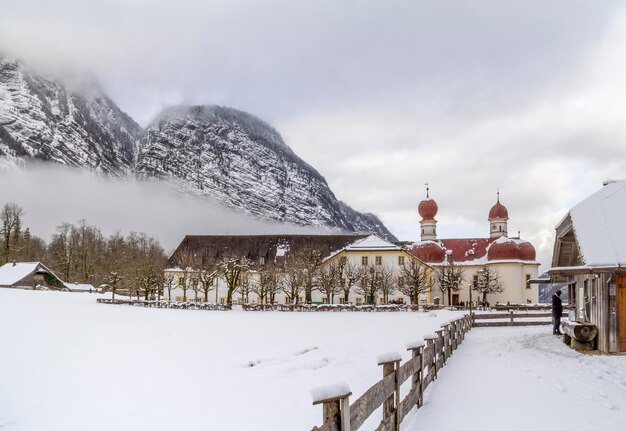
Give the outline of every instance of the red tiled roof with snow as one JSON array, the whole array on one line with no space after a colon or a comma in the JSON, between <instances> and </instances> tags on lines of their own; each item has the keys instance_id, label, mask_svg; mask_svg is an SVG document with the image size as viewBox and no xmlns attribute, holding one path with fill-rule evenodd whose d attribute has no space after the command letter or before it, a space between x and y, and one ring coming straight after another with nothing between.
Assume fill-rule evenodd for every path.
<instances>
[{"instance_id":1,"label":"red tiled roof with snow","mask_svg":"<svg viewBox=\"0 0 626 431\"><path fill-rule=\"evenodd\" d=\"M447 251L451 251L454 262L466 262L480 259L486 256L487 252L487 248L492 240L488 238L464 238L460 239L445 239L434 241L424 241L416 243L409 250L413 255L426 262L439 263L443 262Z\"/></svg>"},{"instance_id":2,"label":"red tiled roof with snow","mask_svg":"<svg viewBox=\"0 0 626 431\"><path fill-rule=\"evenodd\" d=\"M444 263L446 253L451 252L454 263L477 264L483 264L489 261L508 261L512 260L535 261L536 255L534 247L529 242L514 238L501 237L497 239L491 238L472 238L444 239L433 241L423 241L415 243L408 251L415 256L426 263Z\"/></svg>"}]
</instances>

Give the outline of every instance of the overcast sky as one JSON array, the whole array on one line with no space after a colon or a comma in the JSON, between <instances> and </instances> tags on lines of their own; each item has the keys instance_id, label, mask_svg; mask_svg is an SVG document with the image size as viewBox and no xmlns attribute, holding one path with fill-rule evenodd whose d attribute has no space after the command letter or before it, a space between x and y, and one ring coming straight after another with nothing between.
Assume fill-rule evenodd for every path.
<instances>
[{"instance_id":1,"label":"overcast sky","mask_svg":"<svg viewBox=\"0 0 626 431\"><path fill-rule=\"evenodd\" d=\"M359 210L377 213L400 239L419 239L417 205L424 196L424 183L428 181L439 208L439 237L487 236L487 214L500 187L502 201L510 211L509 231L533 241L545 263L551 254L554 226L570 207L600 187L604 178L626 178L626 6L620 1L565 0L561 1L380 1L332 0L303 2L286 1L62 0L49 1L3 0L0 16L0 49L44 66L76 68L93 72L120 107L145 126L162 108L172 104L223 104L253 113L276 127L294 151L322 173L337 196Z\"/></svg>"}]
</instances>

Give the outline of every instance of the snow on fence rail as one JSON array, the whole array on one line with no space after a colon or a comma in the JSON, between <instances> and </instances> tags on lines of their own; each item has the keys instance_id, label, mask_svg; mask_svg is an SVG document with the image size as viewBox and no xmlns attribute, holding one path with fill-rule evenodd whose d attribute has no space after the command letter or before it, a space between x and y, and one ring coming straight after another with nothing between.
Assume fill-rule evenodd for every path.
<instances>
[{"instance_id":1,"label":"snow on fence rail","mask_svg":"<svg viewBox=\"0 0 626 431\"><path fill-rule=\"evenodd\" d=\"M286 311L305 312L328 311L340 312L343 311L378 312L413 311L418 311L419 306L415 305L398 305L394 304L380 305L364 305L342 304L255 304L242 304L243 311Z\"/></svg>"},{"instance_id":2,"label":"snow on fence rail","mask_svg":"<svg viewBox=\"0 0 626 431\"><path fill-rule=\"evenodd\" d=\"M312 431L356 431L377 408L383 407L383 418L376 431L399 430L400 424L413 407L420 408L423 404L424 391L437 377L438 372L446 364L447 360L462 342L466 333L472 328L470 316L466 315L450 321L434 334L425 336L423 341L419 340L406 346L412 353L412 358L400 366L399 356L389 354L380 356L378 362L383 368L383 379L371 387L353 403L348 402L351 393L348 386L343 384L325 388L315 391L313 405L323 404L323 423L320 427L315 426ZM400 400L400 386L411 377L411 388L405 398Z\"/></svg>"},{"instance_id":3,"label":"snow on fence rail","mask_svg":"<svg viewBox=\"0 0 626 431\"><path fill-rule=\"evenodd\" d=\"M135 300L113 299L98 298L97 303L114 304L129 305L142 307L159 308L181 309L204 310L208 310L227 311L228 309L225 305L208 303L192 302L177 302L145 300Z\"/></svg>"}]
</instances>

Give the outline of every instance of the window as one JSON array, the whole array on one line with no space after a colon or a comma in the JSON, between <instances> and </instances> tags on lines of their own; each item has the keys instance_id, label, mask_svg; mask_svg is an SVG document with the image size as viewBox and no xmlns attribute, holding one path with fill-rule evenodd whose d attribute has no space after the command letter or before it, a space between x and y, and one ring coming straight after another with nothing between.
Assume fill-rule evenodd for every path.
<instances>
[{"instance_id":1,"label":"window","mask_svg":"<svg viewBox=\"0 0 626 431\"><path fill-rule=\"evenodd\" d=\"M479 275L478 277L478 275L474 275L473 278L473 285L475 288L478 284Z\"/></svg>"},{"instance_id":2,"label":"window","mask_svg":"<svg viewBox=\"0 0 626 431\"><path fill-rule=\"evenodd\" d=\"M531 289L531 286L530 282L531 276L530 274L526 274L526 289Z\"/></svg>"},{"instance_id":3,"label":"window","mask_svg":"<svg viewBox=\"0 0 626 431\"><path fill-rule=\"evenodd\" d=\"M339 303L342 304L346 304L346 302L345 297L340 297L339 299Z\"/></svg>"},{"instance_id":4,"label":"window","mask_svg":"<svg viewBox=\"0 0 626 431\"><path fill-rule=\"evenodd\" d=\"M382 265L382 256L375 256L375 264L378 265Z\"/></svg>"},{"instance_id":5,"label":"window","mask_svg":"<svg viewBox=\"0 0 626 431\"><path fill-rule=\"evenodd\" d=\"M364 266L367 266L369 262L368 261L368 256L362 256L361 260L361 264Z\"/></svg>"},{"instance_id":6,"label":"window","mask_svg":"<svg viewBox=\"0 0 626 431\"><path fill-rule=\"evenodd\" d=\"M398 256L398 265L403 266L405 263L405 256Z\"/></svg>"},{"instance_id":7,"label":"window","mask_svg":"<svg viewBox=\"0 0 626 431\"><path fill-rule=\"evenodd\" d=\"M326 297L322 297L322 302L325 304L329 303L328 302L328 298Z\"/></svg>"},{"instance_id":8,"label":"window","mask_svg":"<svg viewBox=\"0 0 626 431\"><path fill-rule=\"evenodd\" d=\"M361 297L357 297L356 300L356 305L362 305L362 301L363 301Z\"/></svg>"},{"instance_id":9,"label":"window","mask_svg":"<svg viewBox=\"0 0 626 431\"><path fill-rule=\"evenodd\" d=\"M347 257L346 256L342 256L339 258L339 262L341 265L345 265L347 261Z\"/></svg>"},{"instance_id":10,"label":"window","mask_svg":"<svg viewBox=\"0 0 626 431\"><path fill-rule=\"evenodd\" d=\"M224 297L220 297L219 300L220 304L224 305L225 303L225 299Z\"/></svg>"},{"instance_id":11,"label":"window","mask_svg":"<svg viewBox=\"0 0 626 431\"><path fill-rule=\"evenodd\" d=\"M264 265L262 264L265 264L265 258L266 257L262 256L259 258L260 264Z\"/></svg>"},{"instance_id":12,"label":"window","mask_svg":"<svg viewBox=\"0 0 626 431\"><path fill-rule=\"evenodd\" d=\"M179 277L178 280L178 284L179 286L183 286L185 281L185 278L183 277Z\"/></svg>"}]
</instances>

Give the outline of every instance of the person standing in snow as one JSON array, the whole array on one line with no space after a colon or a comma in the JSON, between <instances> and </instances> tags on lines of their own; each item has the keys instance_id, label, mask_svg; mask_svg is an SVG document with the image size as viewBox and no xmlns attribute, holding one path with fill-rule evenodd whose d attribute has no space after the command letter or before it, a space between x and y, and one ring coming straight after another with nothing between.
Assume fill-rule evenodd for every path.
<instances>
[{"instance_id":1,"label":"person standing in snow","mask_svg":"<svg viewBox=\"0 0 626 431\"><path fill-rule=\"evenodd\" d=\"M554 324L553 331L553 335L562 335L561 330L560 332L561 317L563 309L562 302L560 297L562 292L558 289L552 297L552 312Z\"/></svg>"}]
</instances>

